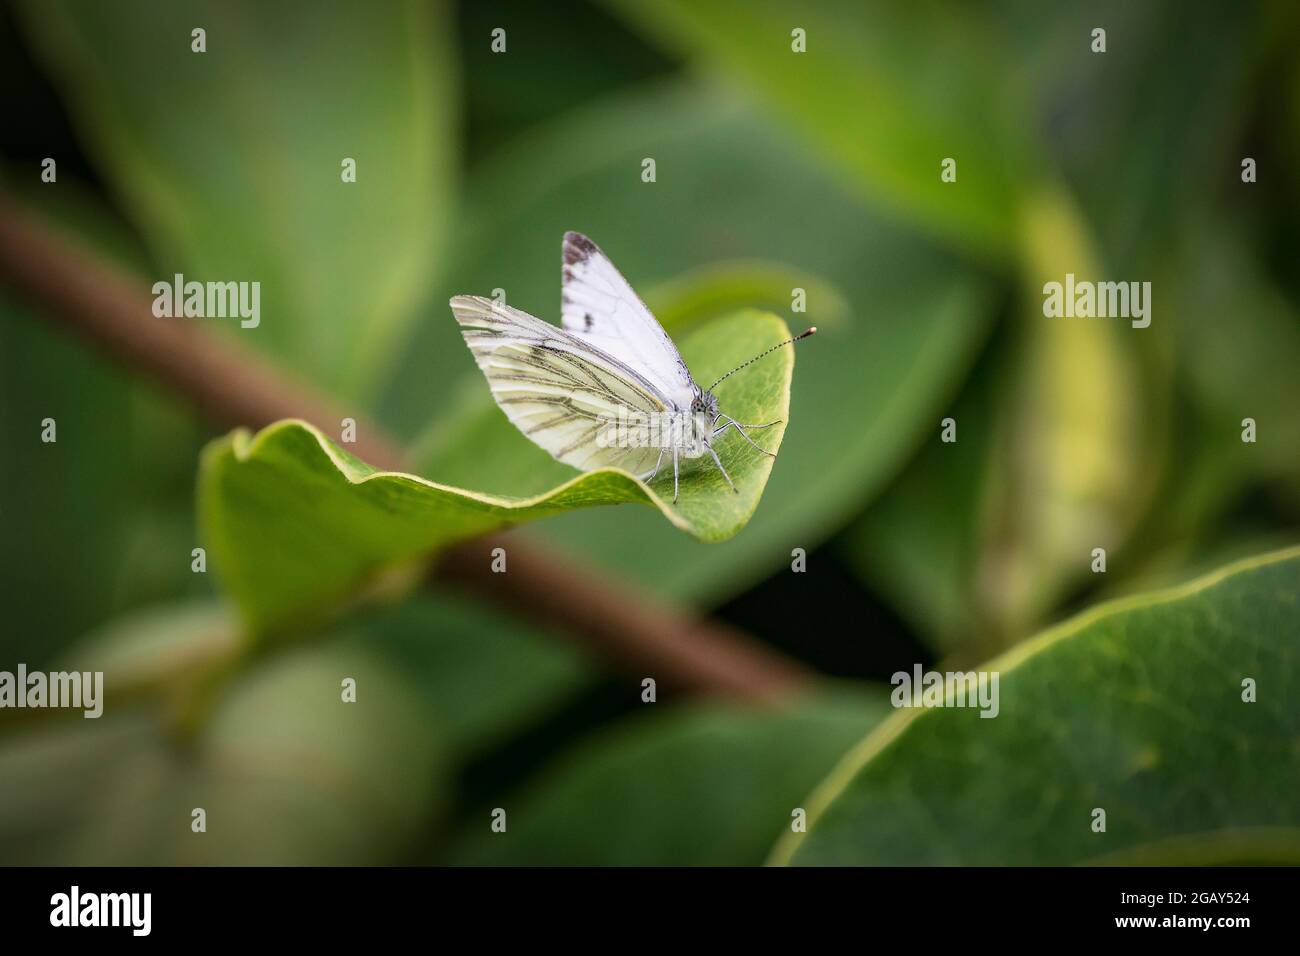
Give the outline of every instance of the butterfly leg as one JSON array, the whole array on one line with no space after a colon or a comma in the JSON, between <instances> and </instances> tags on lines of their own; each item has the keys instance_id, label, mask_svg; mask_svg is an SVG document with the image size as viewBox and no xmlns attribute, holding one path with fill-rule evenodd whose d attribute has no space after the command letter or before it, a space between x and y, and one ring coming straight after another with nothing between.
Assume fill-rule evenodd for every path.
<instances>
[{"instance_id":1,"label":"butterfly leg","mask_svg":"<svg viewBox=\"0 0 1300 956\"><path fill-rule=\"evenodd\" d=\"M775 458L775 454L767 451L759 446L744 432L743 427L758 428L765 428L780 422L774 422L760 426L743 426L739 423L729 418L726 423L713 432L714 437L718 436L728 428L734 426L739 434L754 448L765 455Z\"/></svg>"},{"instance_id":2,"label":"butterfly leg","mask_svg":"<svg viewBox=\"0 0 1300 956\"><path fill-rule=\"evenodd\" d=\"M727 483L731 488L734 493L738 494L738 491L722 464L716 452L711 445L706 445L715 463L723 475Z\"/></svg>"},{"instance_id":3,"label":"butterfly leg","mask_svg":"<svg viewBox=\"0 0 1300 956\"><path fill-rule=\"evenodd\" d=\"M674 491L673 503L677 503L679 490L679 471L678 450L674 447L673 452Z\"/></svg>"},{"instance_id":4,"label":"butterfly leg","mask_svg":"<svg viewBox=\"0 0 1300 956\"><path fill-rule=\"evenodd\" d=\"M649 473L641 477L640 480L647 483L654 479L659 469L663 459L664 453L663 449L661 449L655 466Z\"/></svg>"},{"instance_id":5,"label":"butterfly leg","mask_svg":"<svg viewBox=\"0 0 1300 956\"><path fill-rule=\"evenodd\" d=\"M755 425L736 422L728 416L723 416L727 418L740 430L747 429L759 430L771 427L777 424L781 424L783 420L777 420L760 425Z\"/></svg>"}]
</instances>

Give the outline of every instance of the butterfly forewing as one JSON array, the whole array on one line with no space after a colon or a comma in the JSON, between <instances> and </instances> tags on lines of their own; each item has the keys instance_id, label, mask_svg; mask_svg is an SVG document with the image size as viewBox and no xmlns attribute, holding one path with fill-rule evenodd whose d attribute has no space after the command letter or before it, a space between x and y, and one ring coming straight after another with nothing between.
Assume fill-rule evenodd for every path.
<instances>
[{"instance_id":1,"label":"butterfly forewing","mask_svg":"<svg viewBox=\"0 0 1300 956\"><path fill-rule=\"evenodd\" d=\"M490 299L459 295L450 304L478 366L484 373L497 403L521 432L560 461L584 470L613 465L639 475L655 467L659 448L599 441L601 430L630 416L655 416L668 410L668 403L643 376L588 342L528 314Z\"/></svg>"},{"instance_id":2,"label":"butterfly forewing","mask_svg":"<svg viewBox=\"0 0 1300 956\"><path fill-rule=\"evenodd\" d=\"M695 388L691 375L671 339L618 270L593 242L580 233L567 232L563 244L562 321L565 330L638 371L677 409L686 409L694 398Z\"/></svg>"}]
</instances>

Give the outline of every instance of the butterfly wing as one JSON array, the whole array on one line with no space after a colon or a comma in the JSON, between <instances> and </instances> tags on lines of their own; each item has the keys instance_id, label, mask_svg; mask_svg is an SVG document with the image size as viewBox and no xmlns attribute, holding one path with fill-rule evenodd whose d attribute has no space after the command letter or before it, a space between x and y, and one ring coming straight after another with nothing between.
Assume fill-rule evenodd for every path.
<instances>
[{"instance_id":1,"label":"butterfly wing","mask_svg":"<svg viewBox=\"0 0 1300 956\"><path fill-rule=\"evenodd\" d=\"M614 265L592 241L582 234L570 231L565 234L563 245L562 323L565 330L639 372L679 409L688 408L695 395L695 384L673 341Z\"/></svg>"},{"instance_id":2,"label":"butterfly wing","mask_svg":"<svg viewBox=\"0 0 1300 956\"><path fill-rule=\"evenodd\" d=\"M456 296L449 301L464 337L499 406L524 435L560 461L583 470L612 466L640 475L656 467L659 447L629 447L597 441L599 433L615 420L662 414L670 409L667 400L644 377L593 345L533 316L490 299L476 296Z\"/></svg>"}]
</instances>

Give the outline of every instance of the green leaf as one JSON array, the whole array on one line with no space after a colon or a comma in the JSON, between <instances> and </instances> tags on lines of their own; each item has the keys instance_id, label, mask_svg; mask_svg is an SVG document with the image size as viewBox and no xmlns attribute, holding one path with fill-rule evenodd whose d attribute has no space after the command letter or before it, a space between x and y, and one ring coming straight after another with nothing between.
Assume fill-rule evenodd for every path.
<instances>
[{"instance_id":1,"label":"green leaf","mask_svg":"<svg viewBox=\"0 0 1300 956\"><path fill-rule=\"evenodd\" d=\"M838 692L788 703L779 709L747 711L695 705L658 717L639 717L582 745L518 798L499 798L507 813L507 831L488 835L485 816L482 836L465 842L452 856L456 863L528 865L757 865L777 835L791 827L794 812L812 782L823 776L850 743L888 711L882 696Z\"/></svg>"},{"instance_id":2,"label":"green leaf","mask_svg":"<svg viewBox=\"0 0 1300 956\"><path fill-rule=\"evenodd\" d=\"M794 421L761 507L743 533L724 548L711 548L679 534L648 510L598 509L566 514L528 531L677 600L717 602L742 591L786 563L794 545L812 549L829 536L896 472L949 399L990 327L991 285L968 266L874 217L808 157L807 150L743 106L707 87L674 85L619 97L540 131L481 169L471 187L470 221L447 294L506 289L509 303L544 317L555 315L558 297L556 247L565 229L580 228L598 242L635 286L648 294L689 276L701 281L700 301L722 297L707 289L710 265L748 259L779 262L822 283L807 286L807 313L784 314L791 325L818 324L820 335L798 345L800 373L792 397ZM481 399L481 378L467 360L450 316L423 325L393 386L387 413L401 431L429 434L429 416L436 412L440 422L427 448L438 470L423 472L452 484L514 495L536 493L556 483L558 473L546 454L534 448L515 458L516 435ZM646 155L658 158L658 182L642 185L635 175ZM478 423L450 420L477 405ZM749 293L761 301L776 292L757 286ZM841 300L852 310L842 322L834 319ZM790 287L780 308L790 309Z\"/></svg>"},{"instance_id":3,"label":"green leaf","mask_svg":"<svg viewBox=\"0 0 1300 956\"><path fill-rule=\"evenodd\" d=\"M94 159L144 234L161 280L180 272L188 280L261 282L260 325L243 329L236 319L203 320L214 326L237 330L243 342L272 351L280 361L347 395L362 394L388 362L422 294L448 229L455 119L453 113L454 35L444 4L402 2L395 11L342 2L194 2L174 5L133 0L107 5L89 0L27 3L27 29L66 97ZM205 28L207 52L191 52L191 30ZM342 182L343 159L357 160L356 183Z\"/></svg>"},{"instance_id":4,"label":"green leaf","mask_svg":"<svg viewBox=\"0 0 1300 956\"><path fill-rule=\"evenodd\" d=\"M1097 607L990 662L985 669L999 674L999 715L983 720L975 709L901 709L851 752L810 798L810 829L804 837L786 836L773 858L798 864L1007 864L1300 862L1300 713L1293 694L1300 681L1300 547L1231 565L1186 587ZM1243 680L1256 681L1258 701L1243 702ZM1094 808L1106 810L1106 832L1093 832Z\"/></svg>"},{"instance_id":5,"label":"green leaf","mask_svg":"<svg viewBox=\"0 0 1300 956\"><path fill-rule=\"evenodd\" d=\"M611 5L663 45L726 74L775 108L848 174L859 191L983 256L1007 256L1014 251L1017 184L1032 176L1034 167L1017 126L1018 115L1003 86L1008 75L998 54L998 44L981 17L959 4L924 0L903 6L846 2L805 5L793 16L788 4L771 0L726 0L705 4L676 0L652 4L618 0ZM958 180L948 184L940 178L942 159L958 159ZM792 29L806 30L807 52L792 51Z\"/></svg>"},{"instance_id":6,"label":"green leaf","mask_svg":"<svg viewBox=\"0 0 1300 956\"><path fill-rule=\"evenodd\" d=\"M409 474L375 471L306 423L289 421L270 426L253 437L244 429L210 445L203 457L199 496L201 528L222 578L250 627L258 631L284 624L293 616L313 611L320 602L344 598L368 576L444 546L507 525L584 507L631 502L653 504L673 525L704 541L720 541L737 533L755 512L774 462L736 437L716 446L739 492L733 495L711 461L694 460L682 475L679 501L672 503L673 475L664 468L650 486L619 470L607 468L581 474L532 497L509 497L449 486ZM742 312L699 328L681 343L683 355L701 380L707 381L790 336L783 321L766 313ZM785 431L794 358L792 349L783 349L729 380L717 393L723 408L743 422L782 422L761 432L763 445L775 453ZM516 432L514 440L522 455L534 445Z\"/></svg>"}]
</instances>

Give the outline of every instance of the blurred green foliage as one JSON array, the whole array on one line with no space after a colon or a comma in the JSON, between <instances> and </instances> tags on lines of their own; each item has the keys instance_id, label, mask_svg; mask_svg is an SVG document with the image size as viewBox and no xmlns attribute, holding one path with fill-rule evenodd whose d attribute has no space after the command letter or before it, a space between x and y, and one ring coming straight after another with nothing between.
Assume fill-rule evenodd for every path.
<instances>
[{"instance_id":1,"label":"blurred green foliage","mask_svg":"<svg viewBox=\"0 0 1300 956\"><path fill-rule=\"evenodd\" d=\"M283 363L350 397L372 391L410 324L429 277L428 263L442 257L451 224L457 65L448 9L444 3L403 2L380 14L356 4L291 2L254 10L217 2L162 4L139 0L109 5L60 0L25 7L29 36L67 94L74 120L144 236L158 274L254 276L263 284L268 328L254 339ZM352 189L339 189L343 159L355 159L360 172ZM188 39L196 26L205 30L211 52L195 54Z\"/></svg>"},{"instance_id":2,"label":"blurred green foliage","mask_svg":"<svg viewBox=\"0 0 1300 956\"><path fill-rule=\"evenodd\" d=\"M1293 4L1102 3L1086 9L1008 0L976 8L946 0L893 5L608 0L556 15L538 5L407 1L400 4L32 1L0 10L0 181L27 205L148 283L179 273L263 282L263 324L237 337L411 443L422 477L484 492L536 493L573 475L505 426L459 338L446 297L505 288L511 305L555 319L560 235L577 228L598 241L678 336L747 306L823 331L799 349L788 434L754 520L724 545L696 542L647 507L586 508L533 524L525 533L619 573L637 586L719 614L844 680L769 713L641 695L532 623L437 592L303 615L291 641L253 643L207 576L190 573L199 449L216 434L189 408L50 326L0 288L0 571L5 608L0 667L106 669L110 708L100 721L0 712L0 862L758 863L854 742L877 758L835 771L846 793L797 851L796 862L1076 862L1120 851L1124 860L1296 860L1296 783L1264 766L1286 763L1296 708L1278 701L1297 665L1294 557L1259 563L1177 600L1139 603L1021 645L1035 631L1111 595L1164 586L1295 541L1300 520L1300 283L1293 265L1300 238L1300 73L1291 49L1300 19ZM1006 651L1003 715L945 711L882 720L889 674L918 663L969 666ZM1041 285L1066 273L1154 283L1153 325L1042 318ZM1119 791L1112 843L1091 847L1085 814ZM339 565L358 556L324 519L303 538ZM286 544L258 571L275 579L300 546ZM1260 677L1260 704L1237 704L1241 676ZM339 702L340 675L358 679L358 703ZM58 184L39 183L39 162L57 156ZM510 812L509 836L487 829L495 807ZM190 833L192 807L208 808L209 833ZM1089 573L1091 548L1108 549L1106 574ZM789 573L794 548L809 551L807 574ZM342 158L357 159L357 183L339 182ZM1109 31L1105 55L1088 49L1096 25ZM58 420L58 443L39 441L43 418ZM1258 161L1258 183L1240 181L1244 156ZM190 52L193 27L207 29L207 53ZM807 313L791 313L792 288L807 290ZM943 158L957 158L957 182L940 181ZM656 159L657 182L640 182L642 158ZM489 49L495 27L507 30L507 53ZM807 53L791 51L793 29L806 30Z\"/></svg>"}]
</instances>

